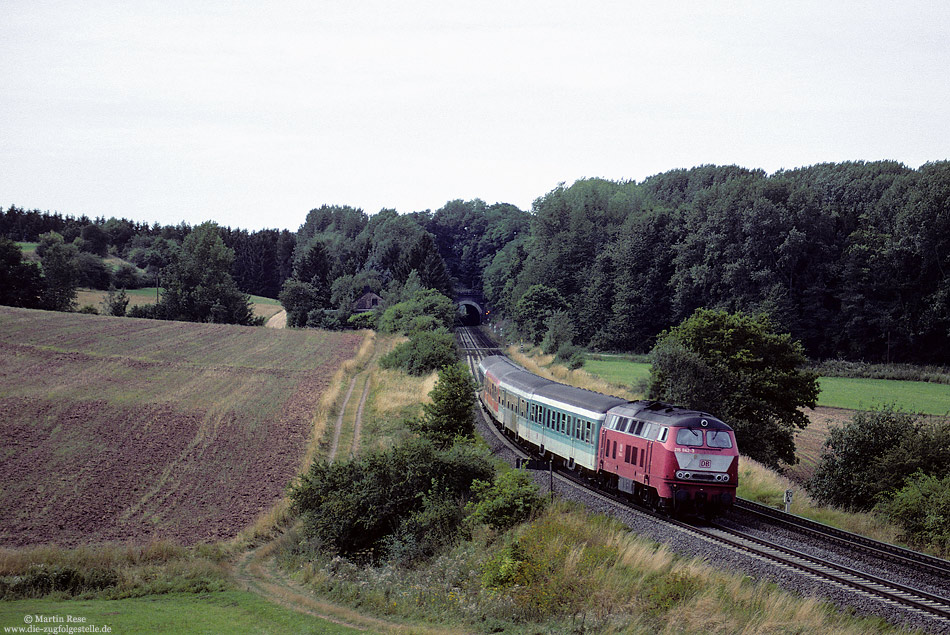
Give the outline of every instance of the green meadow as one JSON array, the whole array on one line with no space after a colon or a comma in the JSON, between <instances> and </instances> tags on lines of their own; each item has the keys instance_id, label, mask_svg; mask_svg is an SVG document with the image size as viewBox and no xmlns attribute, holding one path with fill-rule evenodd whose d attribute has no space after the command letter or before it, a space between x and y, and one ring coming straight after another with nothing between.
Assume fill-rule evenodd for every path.
<instances>
[{"instance_id":1,"label":"green meadow","mask_svg":"<svg viewBox=\"0 0 950 635\"><path fill-rule=\"evenodd\" d=\"M950 385L926 382L838 377L821 377L818 405L855 410L868 410L887 405L909 412L936 415L950 414ZM650 364L619 356L615 357L594 356L585 362L585 370L613 384L636 388L649 380Z\"/></svg>"},{"instance_id":2,"label":"green meadow","mask_svg":"<svg viewBox=\"0 0 950 635\"><path fill-rule=\"evenodd\" d=\"M950 385L924 382L838 377L820 377L819 382L821 387L817 405L855 410L871 410L887 405L909 412L937 415L945 415L950 413Z\"/></svg>"},{"instance_id":3,"label":"green meadow","mask_svg":"<svg viewBox=\"0 0 950 635\"><path fill-rule=\"evenodd\" d=\"M0 602L0 628L29 627L27 616L34 626L110 627L112 633L132 634L161 633L223 633L260 634L275 633L328 634L347 634L359 631L276 605L253 593L240 591L225 591L212 593L159 595L113 600L73 600L35 599ZM72 622L39 622L35 616L67 619L74 618Z\"/></svg>"},{"instance_id":4,"label":"green meadow","mask_svg":"<svg viewBox=\"0 0 950 635\"><path fill-rule=\"evenodd\" d=\"M650 372L650 363L635 361L629 358L618 356L614 357L600 356L593 356L585 361L584 370L598 376L612 384L635 388L639 385L648 381Z\"/></svg>"}]
</instances>

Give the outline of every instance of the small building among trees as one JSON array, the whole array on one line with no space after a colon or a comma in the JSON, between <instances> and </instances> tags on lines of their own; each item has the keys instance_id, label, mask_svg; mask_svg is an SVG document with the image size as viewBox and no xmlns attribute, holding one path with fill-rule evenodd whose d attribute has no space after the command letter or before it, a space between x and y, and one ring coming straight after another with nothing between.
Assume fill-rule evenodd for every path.
<instances>
[{"instance_id":1,"label":"small building among trees","mask_svg":"<svg viewBox=\"0 0 950 635\"><path fill-rule=\"evenodd\" d=\"M363 295L362 295L354 302L353 307L354 312L359 313L375 310L381 302L382 298L365 286Z\"/></svg>"}]
</instances>

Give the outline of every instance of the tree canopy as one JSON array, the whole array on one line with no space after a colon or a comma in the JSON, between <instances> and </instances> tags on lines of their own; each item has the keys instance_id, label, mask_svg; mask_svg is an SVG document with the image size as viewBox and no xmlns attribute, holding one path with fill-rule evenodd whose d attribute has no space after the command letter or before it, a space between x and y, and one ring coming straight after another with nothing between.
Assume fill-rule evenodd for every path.
<instances>
[{"instance_id":1,"label":"tree canopy","mask_svg":"<svg viewBox=\"0 0 950 635\"><path fill-rule=\"evenodd\" d=\"M795 461L794 431L807 426L809 420L801 408L815 406L818 393L817 375L803 369L806 360L800 343L793 341L788 333L778 333L767 316L698 309L692 316L677 326L661 334L651 354L652 365L649 392L650 397L709 412L734 427L740 451L769 466L778 467L781 462L792 465Z\"/></svg>"},{"instance_id":2,"label":"tree canopy","mask_svg":"<svg viewBox=\"0 0 950 635\"><path fill-rule=\"evenodd\" d=\"M226 247L215 223L207 222L196 227L183 242L177 260L167 268L164 281L165 288L157 310L166 318L186 321L226 323L249 325L258 322L253 315L248 295L240 291L230 274L230 268L234 258L233 251Z\"/></svg>"}]
</instances>

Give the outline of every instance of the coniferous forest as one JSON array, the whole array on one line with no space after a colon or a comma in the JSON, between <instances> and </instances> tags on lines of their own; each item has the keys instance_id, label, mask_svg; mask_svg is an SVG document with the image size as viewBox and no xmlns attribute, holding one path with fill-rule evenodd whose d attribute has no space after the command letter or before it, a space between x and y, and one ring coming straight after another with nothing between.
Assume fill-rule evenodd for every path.
<instances>
[{"instance_id":1,"label":"coniferous forest","mask_svg":"<svg viewBox=\"0 0 950 635\"><path fill-rule=\"evenodd\" d=\"M347 206L324 206L310 211L297 231L217 228L225 246L233 252L230 273L241 292L284 299L293 326L341 327L347 323L340 316L365 289L395 297L414 271L413 283L448 294L455 288L481 289L496 314L512 318L528 338L541 339L544 329L531 328L533 312L565 312L574 327L573 343L596 350L648 352L659 334L703 307L768 314L773 322L799 340L813 359L842 358L878 362L947 363L950 349L950 162L928 163L918 169L886 161L823 164L773 173L731 166L710 166L668 171L634 183L585 178L537 197L530 213L508 204L455 200L437 210L402 214L387 209L371 215ZM65 216L11 207L0 213L0 235L12 240L37 242L53 231L82 252L117 255L137 265L140 285L172 263L192 227L150 225L127 220Z\"/></svg>"}]
</instances>

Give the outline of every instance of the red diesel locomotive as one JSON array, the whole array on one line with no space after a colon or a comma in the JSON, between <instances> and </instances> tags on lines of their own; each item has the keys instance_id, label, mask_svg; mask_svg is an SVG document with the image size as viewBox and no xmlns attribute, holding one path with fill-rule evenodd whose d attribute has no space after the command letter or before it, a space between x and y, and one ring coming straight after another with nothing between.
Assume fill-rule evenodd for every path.
<instances>
[{"instance_id":1,"label":"red diesel locomotive","mask_svg":"<svg viewBox=\"0 0 950 635\"><path fill-rule=\"evenodd\" d=\"M699 514L713 517L733 505L738 479L738 452L732 428L710 414L681 408L654 401L628 401L558 383L530 373L503 356L490 356L480 362L481 400L499 428L537 450L542 455L597 480L602 486L624 492L641 503L676 515Z\"/></svg>"}]
</instances>

